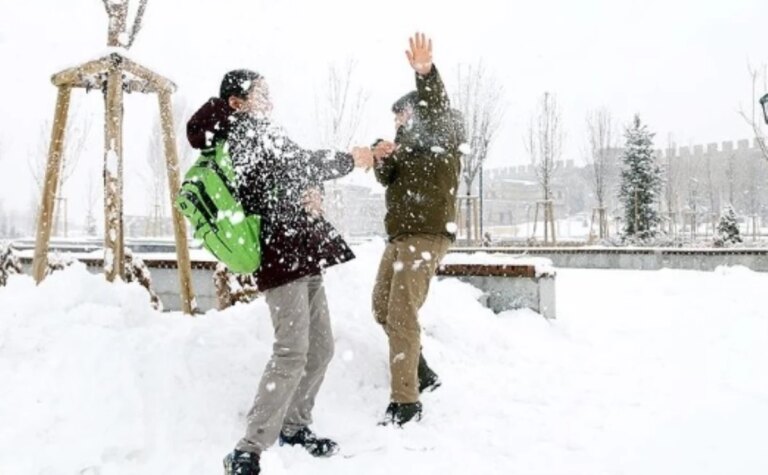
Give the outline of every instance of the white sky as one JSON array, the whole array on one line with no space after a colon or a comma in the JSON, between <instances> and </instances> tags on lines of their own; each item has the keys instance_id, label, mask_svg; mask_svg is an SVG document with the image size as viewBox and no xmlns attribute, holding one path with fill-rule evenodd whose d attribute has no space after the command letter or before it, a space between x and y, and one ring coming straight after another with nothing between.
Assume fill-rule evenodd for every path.
<instances>
[{"instance_id":1,"label":"white sky","mask_svg":"<svg viewBox=\"0 0 768 475\"><path fill-rule=\"evenodd\" d=\"M368 2L345 0L150 0L144 27L130 55L178 82L180 96L193 107L216 93L221 75L230 68L247 67L261 71L270 82L278 119L296 139L310 147L318 144L314 102L330 62L358 61L357 79L371 93L361 142L392 134L391 102L412 88L412 75L403 54L410 32L422 30L434 37L436 61L450 90L458 64L482 61L505 87L506 117L490 156L489 166L526 164L522 136L534 105L544 90L556 93L562 106L566 137L565 158L581 160L585 134L584 119L588 110L605 106L623 123L638 111L658 135L660 149L670 132L681 145L747 138L750 133L736 113L740 105L749 106L750 84L746 64L768 62L768 3L764 0L644 0L604 0L517 2L502 0L476 0L469 2L395 0ZM49 80L51 73L97 56L105 50L106 17L100 0L0 0L0 151L0 200L6 208L27 209L32 197L27 157L38 152L41 123L53 114L55 91ZM134 95L127 97L126 151L129 213L145 212L144 190L138 174L143 172L147 137L155 113L153 100ZM75 208L83 206L86 175L100 182L102 122L99 95L73 97L82 114L93 114L92 138L67 191Z\"/></svg>"}]
</instances>

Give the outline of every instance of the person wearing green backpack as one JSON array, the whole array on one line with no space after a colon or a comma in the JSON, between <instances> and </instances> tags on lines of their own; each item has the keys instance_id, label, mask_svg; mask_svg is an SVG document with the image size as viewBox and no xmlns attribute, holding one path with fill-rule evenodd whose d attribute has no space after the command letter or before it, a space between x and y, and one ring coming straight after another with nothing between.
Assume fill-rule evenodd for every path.
<instances>
[{"instance_id":1,"label":"person wearing green backpack","mask_svg":"<svg viewBox=\"0 0 768 475\"><path fill-rule=\"evenodd\" d=\"M234 190L246 216L258 216L260 220L260 266L255 274L258 287L265 295L275 331L273 353L262 376L253 405L248 414L246 434L224 461L228 473L253 475L260 472L260 454L275 443L304 446L313 456L331 456L339 450L337 444L330 439L317 437L310 429L314 402L333 354L333 338L322 275L324 269L353 259L354 255L337 231L322 215L321 189L324 181L341 177L351 172L355 167L370 168L373 164L373 155L369 147L354 147L350 153L305 150L298 145L269 119L272 108L267 83L260 74L249 70L236 70L226 74L222 80L219 97L210 99L193 116L187 124L187 135L192 146L201 151L223 146L231 159L234 178Z\"/></svg>"}]
</instances>

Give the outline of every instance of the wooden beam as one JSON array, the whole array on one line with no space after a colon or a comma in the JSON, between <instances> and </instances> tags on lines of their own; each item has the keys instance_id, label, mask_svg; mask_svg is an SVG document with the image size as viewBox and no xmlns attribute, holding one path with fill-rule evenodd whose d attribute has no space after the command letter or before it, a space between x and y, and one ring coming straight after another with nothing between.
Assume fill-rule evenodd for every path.
<instances>
[{"instance_id":1,"label":"wooden beam","mask_svg":"<svg viewBox=\"0 0 768 475\"><path fill-rule=\"evenodd\" d=\"M175 92L176 86L172 81L129 59L123 57L123 66L125 70L140 79L148 82L159 91Z\"/></svg>"},{"instance_id":2,"label":"wooden beam","mask_svg":"<svg viewBox=\"0 0 768 475\"><path fill-rule=\"evenodd\" d=\"M123 38L127 31L128 0L113 0L105 3L109 17L108 44L109 47L126 47L128 42L127 38Z\"/></svg>"},{"instance_id":3,"label":"wooden beam","mask_svg":"<svg viewBox=\"0 0 768 475\"><path fill-rule=\"evenodd\" d=\"M186 232L186 225L183 217L175 205L175 198L180 188L179 167L170 91L166 90L158 94L165 150L170 197L179 273L182 307L184 313L191 315L197 310L192 285L190 258Z\"/></svg>"},{"instance_id":4,"label":"wooden beam","mask_svg":"<svg viewBox=\"0 0 768 475\"><path fill-rule=\"evenodd\" d=\"M51 79L52 83L57 87L64 86L74 86L75 84L84 82L85 78L108 73L112 60L110 57L105 57L84 64L79 66L67 69L53 75Z\"/></svg>"},{"instance_id":5,"label":"wooden beam","mask_svg":"<svg viewBox=\"0 0 768 475\"><path fill-rule=\"evenodd\" d=\"M64 86L60 86L58 92L48 159L46 169L44 186L39 214L33 265L33 276L38 284L44 279L48 261L47 256L49 245L54 209L54 199L57 192L57 187L61 170L61 162L71 94L71 88Z\"/></svg>"},{"instance_id":6,"label":"wooden beam","mask_svg":"<svg viewBox=\"0 0 768 475\"><path fill-rule=\"evenodd\" d=\"M536 278L536 267L532 265L515 265L493 264L445 264L439 266L436 273L439 276L452 276L503 277L513 277Z\"/></svg>"},{"instance_id":7,"label":"wooden beam","mask_svg":"<svg viewBox=\"0 0 768 475\"><path fill-rule=\"evenodd\" d=\"M118 68L113 68L109 73L105 95L105 145L104 168L105 232L105 274L108 281L113 282L116 277L122 278L124 274L124 261L122 207L122 130L123 108L122 71Z\"/></svg>"}]
</instances>

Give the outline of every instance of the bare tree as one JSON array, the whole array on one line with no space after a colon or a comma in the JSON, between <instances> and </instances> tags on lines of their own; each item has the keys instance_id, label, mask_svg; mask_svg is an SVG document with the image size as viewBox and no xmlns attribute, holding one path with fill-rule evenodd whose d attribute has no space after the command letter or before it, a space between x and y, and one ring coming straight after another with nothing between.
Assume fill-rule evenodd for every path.
<instances>
[{"instance_id":1,"label":"bare tree","mask_svg":"<svg viewBox=\"0 0 768 475\"><path fill-rule=\"evenodd\" d=\"M681 177L681 160L677 155L677 145L672 134L668 134L667 139L667 147L665 152L664 173L664 202L666 206L667 216L669 226L668 231L671 234L675 234L677 229L677 215L679 211L679 195L681 187L680 181Z\"/></svg>"},{"instance_id":2,"label":"bare tree","mask_svg":"<svg viewBox=\"0 0 768 475\"><path fill-rule=\"evenodd\" d=\"M370 95L361 87L355 86L355 78L357 67L356 61L349 59L341 67L337 64L329 64L327 78L322 90L316 93L315 102L316 114L320 139L323 146L333 150L347 150L358 135L363 125L364 113ZM329 219L344 233L348 228L346 221L350 217L344 212L343 193L333 181L328 183L325 187L326 212Z\"/></svg>"},{"instance_id":3,"label":"bare tree","mask_svg":"<svg viewBox=\"0 0 768 475\"><path fill-rule=\"evenodd\" d=\"M109 18L109 24L108 45L111 47L122 47L129 49L133 44L141 28L144 15L145 14L148 0L140 0L139 5L134 17L134 20L129 33L128 28L129 0L102 0Z\"/></svg>"},{"instance_id":4,"label":"bare tree","mask_svg":"<svg viewBox=\"0 0 768 475\"><path fill-rule=\"evenodd\" d=\"M505 112L502 100L504 92L503 87L488 73L483 64L476 65L463 65L459 67L455 92L453 99L453 104L460 114L464 127L464 134L468 143L462 147L462 179L467 197L472 196L472 188L476 178L482 172L482 168L501 124ZM471 237L471 203L467 198L465 217L466 221L467 239Z\"/></svg>"},{"instance_id":5,"label":"bare tree","mask_svg":"<svg viewBox=\"0 0 768 475\"><path fill-rule=\"evenodd\" d=\"M710 154L706 154L704 166L706 175L706 192L707 190L709 220L714 234L720 210L718 200L719 190L716 184L713 169L712 158Z\"/></svg>"},{"instance_id":6,"label":"bare tree","mask_svg":"<svg viewBox=\"0 0 768 475\"><path fill-rule=\"evenodd\" d=\"M599 238L604 239L608 237L608 220L606 211L607 201L612 185L612 180L616 167L616 147L615 126L610 112L603 108L589 113L586 120L587 125L589 146L588 165L593 190L597 203L597 209L599 224Z\"/></svg>"},{"instance_id":7,"label":"bare tree","mask_svg":"<svg viewBox=\"0 0 768 475\"><path fill-rule=\"evenodd\" d=\"M526 139L526 147L542 191L542 202L544 206L544 231L545 241L548 241L548 230L551 225L553 241L555 236L552 196L552 185L557 163L562 153L563 133L561 122L561 113L555 96L545 91L536 111L532 115Z\"/></svg>"},{"instance_id":8,"label":"bare tree","mask_svg":"<svg viewBox=\"0 0 768 475\"><path fill-rule=\"evenodd\" d=\"M95 209L98 199L96 185L95 187L93 176L89 175L87 187L86 202L86 214L85 231L88 236L96 236L97 232L97 225Z\"/></svg>"},{"instance_id":9,"label":"bare tree","mask_svg":"<svg viewBox=\"0 0 768 475\"><path fill-rule=\"evenodd\" d=\"M68 233L67 198L65 192L65 187L68 181L72 176L84 151L91 127L91 121L88 116L74 111L72 114L73 120L69 120L66 127L64 148L62 153L58 185L57 186L58 194L56 198L56 216L54 224L54 234L58 234L61 230L60 225L60 219L63 223L63 233L65 237ZM37 186L36 200L41 200L43 191L47 161L48 148L52 126L50 120L45 120L40 127L39 137L34 151L28 157L27 164L30 172Z\"/></svg>"},{"instance_id":10,"label":"bare tree","mask_svg":"<svg viewBox=\"0 0 768 475\"><path fill-rule=\"evenodd\" d=\"M728 155L725 173L725 177L727 181L728 193L728 202L730 206L735 206L735 194L736 170L736 166L735 153L732 152Z\"/></svg>"},{"instance_id":11,"label":"bare tree","mask_svg":"<svg viewBox=\"0 0 768 475\"><path fill-rule=\"evenodd\" d=\"M764 64L758 69L749 65L748 69L751 79L752 86L751 95L751 106L749 115L742 108L740 114L751 129L764 159L768 160L768 130L762 116L762 112L758 106L758 102L761 94L758 90L758 85L762 83L762 93L768 92L768 67Z\"/></svg>"},{"instance_id":12,"label":"bare tree","mask_svg":"<svg viewBox=\"0 0 768 475\"><path fill-rule=\"evenodd\" d=\"M316 96L316 112L320 129L321 140L324 146L338 150L347 150L359 131L363 120L365 108L370 95L363 89L354 85L354 78L357 67L357 63L353 60L349 60L342 66L331 64L328 68L328 74L324 90Z\"/></svg>"},{"instance_id":13,"label":"bare tree","mask_svg":"<svg viewBox=\"0 0 768 475\"><path fill-rule=\"evenodd\" d=\"M167 163L161 129L160 119L158 117L152 126L154 131L150 136L146 158L146 162L149 168L149 175L139 172L139 176L145 186L146 194L148 198L148 218L145 234L149 236L156 236L164 233L168 214L169 198L167 172ZM185 137L185 125L189 114L189 110L186 102L180 99L173 104L173 119L177 137ZM179 145L179 166L182 177L190 165L194 155L194 151L185 140L180 140Z\"/></svg>"}]
</instances>

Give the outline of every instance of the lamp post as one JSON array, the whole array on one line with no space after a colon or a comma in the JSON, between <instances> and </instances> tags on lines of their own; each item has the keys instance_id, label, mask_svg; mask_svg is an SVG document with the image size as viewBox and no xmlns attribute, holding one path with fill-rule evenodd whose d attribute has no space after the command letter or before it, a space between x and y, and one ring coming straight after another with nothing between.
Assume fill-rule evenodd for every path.
<instances>
[{"instance_id":1,"label":"lamp post","mask_svg":"<svg viewBox=\"0 0 768 475\"><path fill-rule=\"evenodd\" d=\"M760 99L760 103L763 110L764 116L764 118L766 122L767 125L768 123L768 94L766 94Z\"/></svg>"}]
</instances>

